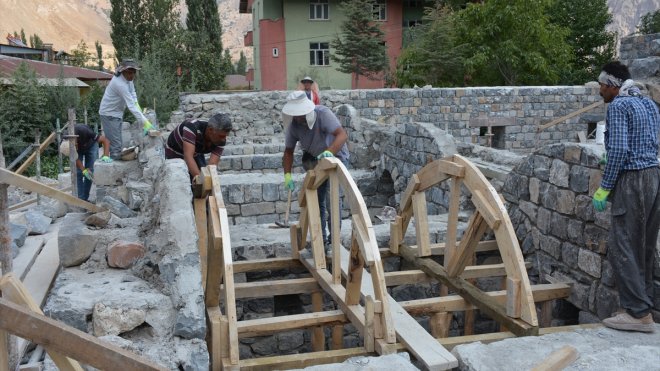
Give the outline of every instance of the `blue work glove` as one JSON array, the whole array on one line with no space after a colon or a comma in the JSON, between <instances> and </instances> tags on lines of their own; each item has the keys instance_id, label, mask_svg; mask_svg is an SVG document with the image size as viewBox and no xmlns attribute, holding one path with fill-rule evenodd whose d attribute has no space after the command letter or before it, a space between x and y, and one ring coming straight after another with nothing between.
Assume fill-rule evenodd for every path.
<instances>
[{"instance_id":1,"label":"blue work glove","mask_svg":"<svg viewBox=\"0 0 660 371\"><path fill-rule=\"evenodd\" d=\"M82 175L90 181L93 181L93 174L89 169L86 168L82 171Z\"/></svg>"},{"instance_id":2,"label":"blue work glove","mask_svg":"<svg viewBox=\"0 0 660 371\"><path fill-rule=\"evenodd\" d=\"M601 212L605 210L607 202L607 198L610 192L610 190L602 189L604 188L599 187L597 191L594 193L592 202L595 210Z\"/></svg>"},{"instance_id":3,"label":"blue work glove","mask_svg":"<svg viewBox=\"0 0 660 371\"><path fill-rule=\"evenodd\" d=\"M599 161L599 165L606 165L607 163L607 154L605 151L602 156L600 160Z\"/></svg>"},{"instance_id":4,"label":"blue work glove","mask_svg":"<svg viewBox=\"0 0 660 371\"><path fill-rule=\"evenodd\" d=\"M284 180L285 178L285 187L292 191L296 188L292 179L291 173L285 173Z\"/></svg>"},{"instance_id":5,"label":"blue work glove","mask_svg":"<svg viewBox=\"0 0 660 371\"><path fill-rule=\"evenodd\" d=\"M331 151L327 150L326 150L317 156L318 161L319 159L330 157L334 157L333 153Z\"/></svg>"},{"instance_id":6,"label":"blue work glove","mask_svg":"<svg viewBox=\"0 0 660 371\"><path fill-rule=\"evenodd\" d=\"M150 131L153 127L153 126L149 120L146 120L143 125L143 132L144 136L148 135L149 129Z\"/></svg>"},{"instance_id":7,"label":"blue work glove","mask_svg":"<svg viewBox=\"0 0 660 371\"><path fill-rule=\"evenodd\" d=\"M105 155L101 157L101 161L105 163L112 163L113 161L113 159L108 156Z\"/></svg>"}]
</instances>

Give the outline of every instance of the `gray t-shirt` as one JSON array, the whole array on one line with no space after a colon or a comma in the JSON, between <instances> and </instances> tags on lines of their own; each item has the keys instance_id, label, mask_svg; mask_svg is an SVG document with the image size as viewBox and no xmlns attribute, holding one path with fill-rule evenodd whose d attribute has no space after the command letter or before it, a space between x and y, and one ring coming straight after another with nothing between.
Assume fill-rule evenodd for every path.
<instances>
[{"instance_id":1,"label":"gray t-shirt","mask_svg":"<svg viewBox=\"0 0 660 371\"><path fill-rule=\"evenodd\" d=\"M316 157L328 148L335 138L332 134L336 129L341 127L340 122L331 110L324 106L317 105L315 108L316 116L316 122L311 130L306 124L299 124L291 122L285 132L285 147L288 149L294 149L298 141L302 149L307 152ZM345 142L339 152L334 156L342 160L349 160L349 153Z\"/></svg>"}]
</instances>

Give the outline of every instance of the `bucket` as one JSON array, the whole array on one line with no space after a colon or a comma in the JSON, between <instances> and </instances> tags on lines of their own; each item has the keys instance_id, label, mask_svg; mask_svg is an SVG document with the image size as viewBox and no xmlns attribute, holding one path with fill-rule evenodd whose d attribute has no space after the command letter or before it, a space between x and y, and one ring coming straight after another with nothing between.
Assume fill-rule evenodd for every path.
<instances>
[{"instance_id":1,"label":"bucket","mask_svg":"<svg viewBox=\"0 0 660 371\"><path fill-rule=\"evenodd\" d=\"M596 144L604 144L604 138L605 130L606 124L605 126L605 121L601 121L597 123L596 134Z\"/></svg>"}]
</instances>

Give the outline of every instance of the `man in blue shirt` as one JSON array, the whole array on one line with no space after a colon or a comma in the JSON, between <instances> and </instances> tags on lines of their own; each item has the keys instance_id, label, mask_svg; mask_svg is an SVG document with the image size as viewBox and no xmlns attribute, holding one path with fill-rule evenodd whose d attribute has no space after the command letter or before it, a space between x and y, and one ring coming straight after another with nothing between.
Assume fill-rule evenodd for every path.
<instances>
[{"instance_id":1,"label":"man in blue shirt","mask_svg":"<svg viewBox=\"0 0 660 371\"><path fill-rule=\"evenodd\" d=\"M653 284L652 279L657 238L660 225L660 171L658 160L658 133L660 129L660 116L657 105L651 100L642 96L639 89L635 86L627 67L619 62L610 62L603 67L599 78L600 94L608 105L606 119L605 146L607 153L607 161L600 186L593 196L593 206L598 211L604 211L611 192L611 227L609 236L608 257L613 269L623 311L603 321L606 326L621 330L654 332L654 324L651 312L653 305Z\"/></svg>"}]
</instances>

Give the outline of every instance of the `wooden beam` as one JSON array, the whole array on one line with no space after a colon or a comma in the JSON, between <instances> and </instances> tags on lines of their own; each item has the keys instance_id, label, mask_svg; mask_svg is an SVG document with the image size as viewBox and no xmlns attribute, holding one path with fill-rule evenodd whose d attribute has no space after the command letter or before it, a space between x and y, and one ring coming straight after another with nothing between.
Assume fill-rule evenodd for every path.
<instances>
[{"instance_id":1,"label":"wooden beam","mask_svg":"<svg viewBox=\"0 0 660 371\"><path fill-rule=\"evenodd\" d=\"M220 287L224 271L222 264L222 243L219 217L217 211L217 205L213 196L208 196L208 202L209 210L207 222L207 226L208 230L207 235L208 244L207 255L207 267L214 267L207 272L205 288L205 303L207 308L212 307L218 307L220 302Z\"/></svg>"},{"instance_id":2,"label":"wooden beam","mask_svg":"<svg viewBox=\"0 0 660 371\"><path fill-rule=\"evenodd\" d=\"M439 159L432 162L423 167L417 174L420 183L417 191L421 192L438 184L451 177L455 177L462 178L465 173L465 169L463 166L452 161L451 157L448 159Z\"/></svg>"},{"instance_id":3,"label":"wooden beam","mask_svg":"<svg viewBox=\"0 0 660 371\"><path fill-rule=\"evenodd\" d=\"M321 351L325 350L325 338L324 331L322 326L316 326L311 329L311 343L313 351ZM323 294L320 292L315 292L311 294L312 302L312 310L317 313L322 312L323 308Z\"/></svg>"},{"instance_id":4,"label":"wooden beam","mask_svg":"<svg viewBox=\"0 0 660 371\"><path fill-rule=\"evenodd\" d=\"M418 256L427 256L431 255L430 240L428 221L427 204L424 192L414 192L412 196L412 201L413 211L415 218L415 223L416 237L418 249Z\"/></svg>"},{"instance_id":5,"label":"wooden beam","mask_svg":"<svg viewBox=\"0 0 660 371\"><path fill-rule=\"evenodd\" d=\"M430 298L413 300L398 302L404 309L413 315L420 315L438 312L449 312L462 311L478 308L459 295L450 295L448 296ZM533 297L535 302L548 302L555 299L569 297L571 289L570 286L565 284L542 284L532 286ZM506 302L506 290L497 291L485 292L485 294L491 297L503 306Z\"/></svg>"},{"instance_id":6,"label":"wooden beam","mask_svg":"<svg viewBox=\"0 0 660 371\"><path fill-rule=\"evenodd\" d=\"M538 127L538 131L541 131L547 128L561 123L566 120L583 113L598 107L602 105L605 101L600 100L587 106L568 114L557 119L551 121Z\"/></svg>"},{"instance_id":7,"label":"wooden beam","mask_svg":"<svg viewBox=\"0 0 660 371\"><path fill-rule=\"evenodd\" d=\"M68 204L85 209L94 213L104 211L105 209L86 201L80 199L69 194L43 184L18 174L16 174L3 168L0 168L0 182L4 183L33 192L35 192L41 195L59 200Z\"/></svg>"},{"instance_id":8,"label":"wooden beam","mask_svg":"<svg viewBox=\"0 0 660 371\"><path fill-rule=\"evenodd\" d=\"M333 325L347 323L348 320L341 310L328 311L300 314L239 321L237 324L239 334L241 338L250 337L264 336L279 332L287 331L296 329L307 328L323 325Z\"/></svg>"},{"instance_id":9,"label":"wooden beam","mask_svg":"<svg viewBox=\"0 0 660 371\"><path fill-rule=\"evenodd\" d=\"M18 336L30 340L35 343L49 347L54 351L99 369L124 371L135 370L167 370L167 368L155 364L153 360L139 356L110 343L102 341L91 335L61 323L43 315L34 313L28 309L0 297L0 328Z\"/></svg>"},{"instance_id":10,"label":"wooden beam","mask_svg":"<svg viewBox=\"0 0 660 371\"><path fill-rule=\"evenodd\" d=\"M474 252L480 252L497 251L498 249L497 240L488 240L486 241L479 241L476 246ZM430 245L431 247L432 255L444 255L446 250L446 243L435 243ZM387 248L379 249L380 255L383 258L391 257L392 255ZM407 246L415 251L417 249L417 245L411 245ZM462 242L457 240L456 244L460 244Z\"/></svg>"},{"instance_id":11,"label":"wooden beam","mask_svg":"<svg viewBox=\"0 0 660 371\"><path fill-rule=\"evenodd\" d=\"M498 213L494 210L490 204L486 199L482 191L478 190L472 190L472 201L476 207L480 214L485 220L490 228L494 230L498 228L500 224L501 220Z\"/></svg>"},{"instance_id":12,"label":"wooden beam","mask_svg":"<svg viewBox=\"0 0 660 371\"><path fill-rule=\"evenodd\" d=\"M475 211L472 215L456 252L452 257L445 269L449 277L455 277L461 274L468 263L474 257L475 249L479 241L489 227L479 211Z\"/></svg>"},{"instance_id":13,"label":"wooden beam","mask_svg":"<svg viewBox=\"0 0 660 371\"><path fill-rule=\"evenodd\" d=\"M317 190L305 189L304 193L305 193L307 201L307 216L311 237L311 249L312 251L316 269L322 269L326 267L325 253L324 248L324 243L322 235L322 228L320 220L320 208L317 194Z\"/></svg>"},{"instance_id":14,"label":"wooden beam","mask_svg":"<svg viewBox=\"0 0 660 371\"><path fill-rule=\"evenodd\" d=\"M299 260L291 258L269 258L267 259L259 259L243 261L237 261L233 263L234 269L234 274L255 271L264 271L297 268L303 267Z\"/></svg>"},{"instance_id":15,"label":"wooden beam","mask_svg":"<svg viewBox=\"0 0 660 371\"><path fill-rule=\"evenodd\" d=\"M507 315L504 306L476 287L460 277L451 277L440 264L437 263L430 258L420 258L415 256L414 252L404 246L400 248L401 256L410 263L437 279L472 302L483 312L498 322L504 325L513 332L520 336L534 335L538 334L538 326L534 326L524 321L512 318Z\"/></svg>"},{"instance_id":16,"label":"wooden beam","mask_svg":"<svg viewBox=\"0 0 660 371\"><path fill-rule=\"evenodd\" d=\"M222 358L228 356L228 350L223 353L222 344L222 339L228 337L222 331L221 319L222 315L219 307L206 307L208 333L207 334L207 345L210 356L210 363L211 361L210 369L213 371L222 371Z\"/></svg>"},{"instance_id":17,"label":"wooden beam","mask_svg":"<svg viewBox=\"0 0 660 371\"><path fill-rule=\"evenodd\" d=\"M434 279L421 270L407 270L403 271L384 272L387 286L396 286L408 284L414 284L432 282L436 280ZM474 266L467 266L460 277L466 279L490 277L499 277L506 276L505 267L503 263L498 264L494 264ZM526 266L531 267L532 263L527 261Z\"/></svg>"},{"instance_id":18,"label":"wooden beam","mask_svg":"<svg viewBox=\"0 0 660 371\"><path fill-rule=\"evenodd\" d=\"M576 360L578 355L577 350L573 347L567 345L552 353L538 365L531 369L531 371L551 371L562 370L568 366Z\"/></svg>"},{"instance_id":19,"label":"wooden beam","mask_svg":"<svg viewBox=\"0 0 660 371\"><path fill-rule=\"evenodd\" d=\"M200 259L202 288L205 289L206 285L207 263L208 235L207 212L207 208L206 206L207 202L206 198L197 198L193 200L193 206L195 218L195 223L198 236L198 247Z\"/></svg>"},{"instance_id":20,"label":"wooden beam","mask_svg":"<svg viewBox=\"0 0 660 371\"><path fill-rule=\"evenodd\" d=\"M299 278L295 279L290 279L248 282L246 283L238 283L234 284L236 299L253 298L257 298L272 297L281 295L300 294L309 294L315 292L320 291L320 287L314 278Z\"/></svg>"},{"instance_id":21,"label":"wooden beam","mask_svg":"<svg viewBox=\"0 0 660 371\"><path fill-rule=\"evenodd\" d=\"M363 348L351 348L347 349L336 350L277 356L257 358L241 360L239 368L243 371L261 371L279 369L279 370L290 369L298 369L316 365L336 363L340 363L349 358L359 356L370 355L374 356L378 354L368 352Z\"/></svg>"}]
</instances>

